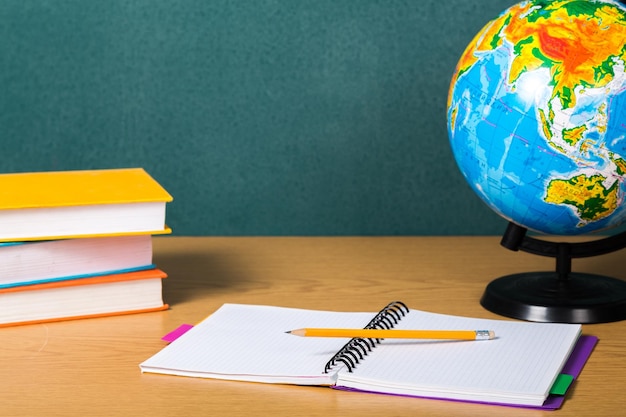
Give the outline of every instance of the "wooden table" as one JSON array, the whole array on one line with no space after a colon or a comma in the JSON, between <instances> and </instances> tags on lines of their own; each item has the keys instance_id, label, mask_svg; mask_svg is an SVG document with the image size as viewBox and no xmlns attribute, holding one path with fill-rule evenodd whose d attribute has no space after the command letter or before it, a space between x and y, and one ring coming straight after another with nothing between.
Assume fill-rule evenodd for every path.
<instances>
[{"instance_id":1,"label":"wooden table","mask_svg":"<svg viewBox=\"0 0 626 417\"><path fill-rule=\"evenodd\" d=\"M490 318L499 318L479 306L479 299L487 283L494 278L511 273L535 270L554 270L553 260L500 248L498 237L445 237L265 238L155 237L155 262L170 275L164 282L164 298L172 307L164 312L16 327L0 329L0 383L2 387L0 416L110 415L131 416L246 416L257 415L286 416L483 416L489 413L500 416L614 416L623 413L623 398L626 387L626 322L583 326L584 333L598 336L600 341L563 408L555 413L512 408L336 391L326 388L286 386L196 379L140 373L138 364L162 348L161 336L183 323L197 323L225 302L264 304L331 310L375 311L391 300L401 299L414 308L441 313ZM623 252L574 261L574 270L598 273L626 279Z\"/></svg>"}]
</instances>

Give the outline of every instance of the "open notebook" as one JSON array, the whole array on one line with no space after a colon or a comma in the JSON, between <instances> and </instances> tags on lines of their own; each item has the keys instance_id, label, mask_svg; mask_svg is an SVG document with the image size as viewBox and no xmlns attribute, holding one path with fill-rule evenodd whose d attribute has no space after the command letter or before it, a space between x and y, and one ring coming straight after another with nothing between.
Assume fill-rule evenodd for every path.
<instances>
[{"instance_id":1,"label":"open notebook","mask_svg":"<svg viewBox=\"0 0 626 417\"><path fill-rule=\"evenodd\" d=\"M396 315L404 308L392 303L378 313L318 311L267 306L226 304L139 366L143 372L244 381L309 385L327 385L335 388L401 395L523 406L542 407L581 334L581 326L576 324L551 324L470 318L430 313L411 309L393 326L398 329L487 329L495 331L496 339L486 341L460 341L384 339L369 351L358 340L341 338L309 338L290 335L285 331L305 327L336 327L349 328L380 327L381 317Z\"/></svg>"}]
</instances>

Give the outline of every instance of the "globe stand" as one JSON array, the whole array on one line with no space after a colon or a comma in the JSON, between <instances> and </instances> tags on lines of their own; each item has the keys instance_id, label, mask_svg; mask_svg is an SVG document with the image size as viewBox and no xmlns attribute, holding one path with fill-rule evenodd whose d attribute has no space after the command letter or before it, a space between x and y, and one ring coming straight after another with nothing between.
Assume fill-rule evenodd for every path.
<instances>
[{"instance_id":1,"label":"globe stand","mask_svg":"<svg viewBox=\"0 0 626 417\"><path fill-rule=\"evenodd\" d=\"M536 322L588 323L614 322L626 319L626 282L614 278L592 274L571 272L571 259L596 256L616 251L626 246L626 232L594 241L578 243L548 242L526 236L527 229L510 222L500 244L508 249L515 251L519 250L536 255L556 258L556 268L554 272L548 271L520 273L501 277L488 284L480 301L481 305L488 310L504 316Z\"/></svg>"}]
</instances>

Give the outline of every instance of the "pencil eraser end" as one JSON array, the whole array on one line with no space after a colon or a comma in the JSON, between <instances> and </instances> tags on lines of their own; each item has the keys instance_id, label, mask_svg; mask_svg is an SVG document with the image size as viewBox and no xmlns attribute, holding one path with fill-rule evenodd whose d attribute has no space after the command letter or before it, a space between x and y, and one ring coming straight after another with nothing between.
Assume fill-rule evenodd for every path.
<instances>
[{"instance_id":1,"label":"pencil eraser end","mask_svg":"<svg viewBox=\"0 0 626 417\"><path fill-rule=\"evenodd\" d=\"M495 332L492 330L490 330L489 333L489 340L491 340L495 338Z\"/></svg>"}]
</instances>

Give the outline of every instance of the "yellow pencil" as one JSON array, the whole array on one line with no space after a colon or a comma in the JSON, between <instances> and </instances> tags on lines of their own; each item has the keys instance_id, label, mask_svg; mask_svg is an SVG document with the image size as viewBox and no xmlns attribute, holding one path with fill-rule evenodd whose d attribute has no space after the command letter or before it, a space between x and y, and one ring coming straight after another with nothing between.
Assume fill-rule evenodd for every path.
<instances>
[{"instance_id":1,"label":"yellow pencil","mask_svg":"<svg viewBox=\"0 0 626 417\"><path fill-rule=\"evenodd\" d=\"M439 339L462 340L488 340L496 338L494 330L395 330L373 329L343 329L321 328L301 328L285 332L296 336L311 337L330 337L363 338L377 339L390 338L417 339Z\"/></svg>"}]
</instances>

